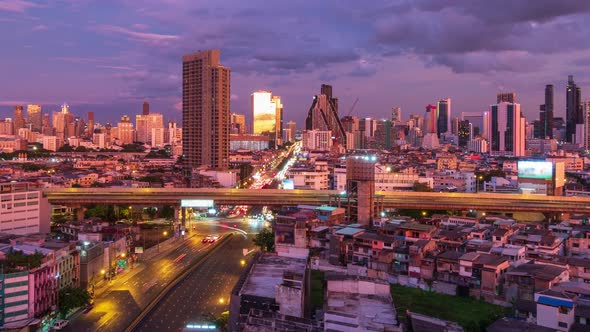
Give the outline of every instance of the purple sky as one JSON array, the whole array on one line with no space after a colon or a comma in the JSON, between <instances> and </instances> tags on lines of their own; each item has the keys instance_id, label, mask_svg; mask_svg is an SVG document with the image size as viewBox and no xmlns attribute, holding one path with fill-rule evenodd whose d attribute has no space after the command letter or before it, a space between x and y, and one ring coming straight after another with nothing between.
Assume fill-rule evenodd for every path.
<instances>
[{"instance_id":1,"label":"purple sky","mask_svg":"<svg viewBox=\"0 0 590 332\"><path fill-rule=\"evenodd\" d=\"M94 111L98 121L117 121L121 114L140 114L143 100L150 100L152 112L162 112L168 118L180 121L181 79L181 54L219 47L223 64L232 68L232 111L249 115L249 96L252 91L265 88L282 97L286 121L293 120L301 127L314 94L318 93L321 83L332 84L341 106L341 115L346 115L356 97L359 101L353 115L362 116L389 117L392 106L401 106L404 119L413 113L423 114L425 105L444 97L452 97L452 113L483 110L494 101L498 91L516 91L528 121L538 117L538 105L543 103L544 84L555 84L555 116L564 116L564 92L568 74L573 74L584 95L590 86L590 0L409 0L387 1L329 0L270 1L266 0L0 0L0 117L11 117L14 104L42 103L45 111L53 111L64 101L70 104L72 113L85 116L87 111Z\"/></svg>"}]
</instances>

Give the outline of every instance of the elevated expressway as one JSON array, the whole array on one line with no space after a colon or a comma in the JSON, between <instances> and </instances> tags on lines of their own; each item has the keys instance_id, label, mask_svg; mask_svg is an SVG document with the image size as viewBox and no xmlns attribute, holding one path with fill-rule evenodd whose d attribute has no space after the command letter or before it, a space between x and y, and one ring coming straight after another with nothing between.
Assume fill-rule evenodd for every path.
<instances>
[{"instance_id":1,"label":"elevated expressway","mask_svg":"<svg viewBox=\"0 0 590 332\"><path fill-rule=\"evenodd\" d=\"M47 189L43 191L51 204L71 206L83 206L97 204L136 205L168 205L179 206L182 199L201 199L214 200L216 205L261 205L270 206L307 204L308 205L320 205L329 204L336 201L339 197L345 201L345 196L336 191L253 189L222 189L202 188L198 189L176 188L68 188L64 189ZM378 192L380 204L385 208L417 209L430 210L461 210L470 209L486 211L504 211L509 212L524 211L554 213L590 213L590 197L564 197L528 195L481 193L436 193L414 192Z\"/></svg>"}]
</instances>

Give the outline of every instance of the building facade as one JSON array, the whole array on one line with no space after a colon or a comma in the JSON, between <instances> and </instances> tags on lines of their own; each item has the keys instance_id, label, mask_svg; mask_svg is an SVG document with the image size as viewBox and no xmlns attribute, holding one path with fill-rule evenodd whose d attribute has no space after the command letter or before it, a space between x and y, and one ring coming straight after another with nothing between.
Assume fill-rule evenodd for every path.
<instances>
[{"instance_id":1,"label":"building facade","mask_svg":"<svg viewBox=\"0 0 590 332\"><path fill-rule=\"evenodd\" d=\"M218 170L226 170L229 166L229 137L230 115L230 69L221 65L219 59L219 50L209 50L186 55L182 57L183 65L183 100L182 104L183 120L182 128L183 132L183 152L186 169L190 169L203 166Z\"/></svg>"}]
</instances>

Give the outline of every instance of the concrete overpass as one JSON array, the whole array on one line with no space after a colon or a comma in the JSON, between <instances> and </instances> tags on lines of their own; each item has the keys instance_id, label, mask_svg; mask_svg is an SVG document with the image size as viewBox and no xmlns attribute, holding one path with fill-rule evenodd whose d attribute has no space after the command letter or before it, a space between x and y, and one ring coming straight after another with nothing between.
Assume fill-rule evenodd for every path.
<instances>
[{"instance_id":1,"label":"concrete overpass","mask_svg":"<svg viewBox=\"0 0 590 332\"><path fill-rule=\"evenodd\" d=\"M341 194L337 191L293 190L279 190L271 189L255 190L251 189L169 188L68 188L64 189L48 189L43 192L51 204L71 206L82 206L95 204L140 205L168 205L179 206L182 199L211 199L218 205L263 205L272 206L305 204L314 205L328 204L337 196ZM553 213L590 213L590 198L584 197L563 197L528 195L482 193L475 194L465 193L386 192L376 192L381 195L384 208L418 209L429 210L466 210L471 209L485 211L503 211L510 212L523 211Z\"/></svg>"}]
</instances>

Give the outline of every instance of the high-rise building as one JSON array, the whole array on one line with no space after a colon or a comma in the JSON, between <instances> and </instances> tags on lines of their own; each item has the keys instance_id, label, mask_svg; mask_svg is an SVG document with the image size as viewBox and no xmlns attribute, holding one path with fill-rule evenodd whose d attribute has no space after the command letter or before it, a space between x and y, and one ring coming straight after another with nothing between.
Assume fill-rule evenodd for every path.
<instances>
[{"instance_id":1,"label":"high-rise building","mask_svg":"<svg viewBox=\"0 0 590 332\"><path fill-rule=\"evenodd\" d=\"M402 120L401 108L399 107L393 107L392 110L391 121L395 123L397 122L401 122Z\"/></svg>"},{"instance_id":2,"label":"high-rise building","mask_svg":"<svg viewBox=\"0 0 590 332\"><path fill-rule=\"evenodd\" d=\"M150 114L150 106L148 102L146 101L144 101L143 104L143 110L142 115L146 115Z\"/></svg>"},{"instance_id":3,"label":"high-rise building","mask_svg":"<svg viewBox=\"0 0 590 332\"><path fill-rule=\"evenodd\" d=\"M458 134L457 132L458 140L458 145L461 147L467 147L469 141L473 139L473 135L472 124L467 120L461 120L463 121L459 121L458 128Z\"/></svg>"},{"instance_id":4,"label":"high-rise building","mask_svg":"<svg viewBox=\"0 0 590 332\"><path fill-rule=\"evenodd\" d=\"M279 96L273 96L270 91L264 91L260 90L252 93L251 100L253 127L253 134L258 135L268 135L270 140L269 145L272 148L282 144L282 109L283 107Z\"/></svg>"},{"instance_id":5,"label":"high-rise building","mask_svg":"<svg viewBox=\"0 0 590 332\"><path fill-rule=\"evenodd\" d=\"M288 122L287 123L287 133L285 138L287 142L294 142L295 140L296 124L294 121L290 121Z\"/></svg>"},{"instance_id":6,"label":"high-rise building","mask_svg":"<svg viewBox=\"0 0 590 332\"><path fill-rule=\"evenodd\" d=\"M585 123L584 130L585 128L584 137L584 149L588 151L589 149L590 151L590 100L586 100L583 104L585 119Z\"/></svg>"},{"instance_id":7,"label":"high-rise building","mask_svg":"<svg viewBox=\"0 0 590 332\"><path fill-rule=\"evenodd\" d=\"M14 107L14 111L13 122L14 122L13 129L14 130L13 134L16 135L18 134L18 130L25 127L25 120L23 112L23 107L24 106L18 105Z\"/></svg>"},{"instance_id":8,"label":"high-rise building","mask_svg":"<svg viewBox=\"0 0 590 332\"><path fill-rule=\"evenodd\" d=\"M424 130L423 130L425 134L437 134L437 109L436 107L432 105L428 105L426 108L425 112L424 121Z\"/></svg>"},{"instance_id":9,"label":"high-rise building","mask_svg":"<svg viewBox=\"0 0 590 332\"><path fill-rule=\"evenodd\" d=\"M134 139L134 133L133 124L131 121L129 116L123 115L120 120L120 121L117 125L116 138L119 139L121 144L129 144L133 143Z\"/></svg>"},{"instance_id":10,"label":"high-rise building","mask_svg":"<svg viewBox=\"0 0 590 332\"><path fill-rule=\"evenodd\" d=\"M346 147L346 135L338 114L338 99L332 97L332 86L324 84L322 84L320 94L313 97L313 101L306 118L306 130L318 130L322 131L331 130L336 144Z\"/></svg>"},{"instance_id":11,"label":"high-rise building","mask_svg":"<svg viewBox=\"0 0 590 332\"><path fill-rule=\"evenodd\" d=\"M572 75L568 75L568 83L566 89L566 133L565 142L581 144L582 142L578 140L579 136L577 132L577 126L584 123L584 117L581 100L581 89L575 83Z\"/></svg>"},{"instance_id":12,"label":"high-rise building","mask_svg":"<svg viewBox=\"0 0 590 332\"><path fill-rule=\"evenodd\" d=\"M219 50L207 50L183 56L183 121L182 125L183 135L183 152L186 169L204 166L212 169L225 170L229 169L229 136L230 114L230 69L221 65L219 61Z\"/></svg>"},{"instance_id":13,"label":"high-rise building","mask_svg":"<svg viewBox=\"0 0 590 332\"><path fill-rule=\"evenodd\" d=\"M540 105L540 118L539 116L540 123L539 134L539 138L553 138L553 113L554 108L553 97L553 93L554 85L548 84L545 88L545 103L542 105Z\"/></svg>"},{"instance_id":14,"label":"high-rise building","mask_svg":"<svg viewBox=\"0 0 590 332\"><path fill-rule=\"evenodd\" d=\"M27 123L30 127L31 131L41 132L42 128L42 110L41 105L32 104L28 104L30 105L27 105Z\"/></svg>"},{"instance_id":15,"label":"high-rise building","mask_svg":"<svg viewBox=\"0 0 590 332\"><path fill-rule=\"evenodd\" d=\"M231 128L231 132L234 134L242 134L246 133L246 124L245 115L242 114L232 113L230 122Z\"/></svg>"},{"instance_id":16,"label":"high-rise building","mask_svg":"<svg viewBox=\"0 0 590 332\"><path fill-rule=\"evenodd\" d=\"M445 98L437 102L437 132L439 137L443 134L450 133L451 129L451 98Z\"/></svg>"},{"instance_id":17,"label":"high-rise building","mask_svg":"<svg viewBox=\"0 0 590 332\"><path fill-rule=\"evenodd\" d=\"M153 145L154 141L152 135L154 128L160 129L160 128L164 129L163 115L158 113L150 113L146 115L136 115L136 141Z\"/></svg>"},{"instance_id":18,"label":"high-rise building","mask_svg":"<svg viewBox=\"0 0 590 332\"><path fill-rule=\"evenodd\" d=\"M92 137L92 136L94 132L95 123L94 118L94 112L88 112L87 117L88 122L87 127L87 137Z\"/></svg>"},{"instance_id":19,"label":"high-rise building","mask_svg":"<svg viewBox=\"0 0 590 332\"><path fill-rule=\"evenodd\" d=\"M69 113L69 105L67 103L63 103L61 106L61 112L65 114Z\"/></svg>"},{"instance_id":20,"label":"high-rise building","mask_svg":"<svg viewBox=\"0 0 590 332\"><path fill-rule=\"evenodd\" d=\"M275 136L275 142L277 146L283 144L283 105L281 102L280 96L273 96L271 102L274 106L276 110L276 114L275 129L276 127Z\"/></svg>"},{"instance_id":21,"label":"high-rise building","mask_svg":"<svg viewBox=\"0 0 590 332\"><path fill-rule=\"evenodd\" d=\"M497 102L498 104L504 102L512 103L516 103L516 93L512 92L508 92L504 93L498 93L497 96Z\"/></svg>"},{"instance_id":22,"label":"high-rise building","mask_svg":"<svg viewBox=\"0 0 590 332\"><path fill-rule=\"evenodd\" d=\"M0 135L13 135L14 130L13 125L12 119L10 118L6 118L4 119L0 119Z\"/></svg>"},{"instance_id":23,"label":"high-rise building","mask_svg":"<svg viewBox=\"0 0 590 332\"><path fill-rule=\"evenodd\" d=\"M490 106L490 119L487 132L489 133L490 141L490 150L491 154L510 155L516 157L525 156L525 130L526 122L524 117L520 111L520 104L504 102Z\"/></svg>"},{"instance_id":24,"label":"high-rise building","mask_svg":"<svg viewBox=\"0 0 590 332\"><path fill-rule=\"evenodd\" d=\"M478 135L483 135L485 131L487 126L484 122L485 118L484 114L489 112L461 112L461 120L465 121L466 119L472 126L472 133L473 137L480 136Z\"/></svg>"}]
</instances>

